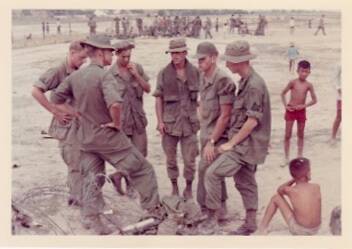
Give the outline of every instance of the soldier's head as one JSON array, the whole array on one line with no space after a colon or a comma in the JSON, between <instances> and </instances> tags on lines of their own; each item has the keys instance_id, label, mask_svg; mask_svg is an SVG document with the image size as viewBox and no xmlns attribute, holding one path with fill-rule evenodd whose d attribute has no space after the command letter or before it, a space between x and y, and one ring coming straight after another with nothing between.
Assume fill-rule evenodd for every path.
<instances>
[{"instance_id":1,"label":"soldier's head","mask_svg":"<svg viewBox=\"0 0 352 249\"><path fill-rule=\"evenodd\" d=\"M186 40L183 38L176 38L169 41L169 49L165 52L171 54L171 58L172 62L174 65L178 65L184 63L186 59L188 53L187 52L188 49L186 44Z\"/></svg>"},{"instance_id":2,"label":"soldier's head","mask_svg":"<svg viewBox=\"0 0 352 249\"><path fill-rule=\"evenodd\" d=\"M87 51L84 45L79 41L74 41L70 43L69 48L68 62L72 68L76 70L77 69L83 64L85 63L87 56Z\"/></svg>"},{"instance_id":3,"label":"soldier's head","mask_svg":"<svg viewBox=\"0 0 352 249\"><path fill-rule=\"evenodd\" d=\"M236 42L232 42L226 46L224 55L222 57L226 62L226 67L233 73L241 74L243 71L248 69L250 60L256 58L255 54L251 53L249 43L246 41L234 41Z\"/></svg>"},{"instance_id":4,"label":"soldier's head","mask_svg":"<svg viewBox=\"0 0 352 249\"><path fill-rule=\"evenodd\" d=\"M205 41L207 42L201 42L197 47L197 52L195 56L198 60L198 66L200 71L205 73L207 72L216 66L217 59L218 55L218 51L213 43L209 42Z\"/></svg>"},{"instance_id":5,"label":"soldier's head","mask_svg":"<svg viewBox=\"0 0 352 249\"><path fill-rule=\"evenodd\" d=\"M301 157L299 157L290 161L289 166L290 173L293 178L297 180L303 180L301 179L308 181L311 179L310 166L310 162L307 158Z\"/></svg>"},{"instance_id":6,"label":"soldier's head","mask_svg":"<svg viewBox=\"0 0 352 249\"><path fill-rule=\"evenodd\" d=\"M104 35L93 35L86 40L81 42L86 48L87 50L87 54L90 59L93 60L100 62L103 66L111 65L113 56L113 52L115 49L111 46L110 42L110 38Z\"/></svg>"},{"instance_id":7,"label":"soldier's head","mask_svg":"<svg viewBox=\"0 0 352 249\"><path fill-rule=\"evenodd\" d=\"M132 52L132 49L135 48L135 45L129 41L125 40L115 43L113 46L115 49L115 53L117 57L117 62L120 66L124 67L128 65L129 64Z\"/></svg>"}]
</instances>

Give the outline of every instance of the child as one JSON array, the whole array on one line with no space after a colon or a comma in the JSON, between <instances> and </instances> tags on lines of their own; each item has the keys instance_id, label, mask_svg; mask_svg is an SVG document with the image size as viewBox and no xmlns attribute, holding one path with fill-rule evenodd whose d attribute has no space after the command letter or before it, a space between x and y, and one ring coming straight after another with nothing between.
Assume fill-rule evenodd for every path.
<instances>
[{"instance_id":1,"label":"child","mask_svg":"<svg viewBox=\"0 0 352 249\"><path fill-rule=\"evenodd\" d=\"M288 164L289 158L290 140L292 132L292 128L295 120L297 122L297 133L298 139L297 143L298 147L298 157L302 157L304 140L304 132L306 117L306 108L313 105L317 103L317 100L314 89L312 84L306 80L310 72L310 64L307 60L303 60L298 63L297 74L298 72L298 78L290 81L281 94L282 101L285 107L286 111L285 115L286 125L284 142L285 160L281 166L284 166ZM285 96L288 91L291 91L291 97L289 103L287 104ZM306 104L306 98L309 91L312 100Z\"/></svg>"},{"instance_id":2,"label":"child","mask_svg":"<svg viewBox=\"0 0 352 249\"><path fill-rule=\"evenodd\" d=\"M301 157L291 161L289 165L290 173L293 178L279 187L276 195L274 195L268 205L264 216L260 224L256 233L258 235L268 234L267 228L278 208L283 216L288 226L290 233L294 235L313 235L317 233L320 227L321 221L321 194L319 184L309 183L311 178L310 169L310 163L308 159ZM285 198L286 195L289 199L289 203Z\"/></svg>"},{"instance_id":3,"label":"child","mask_svg":"<svg viewBox=\"0 0 352 249\"><path fill-rule=\"evenodd\" d=\"M287 54L288 52L289 66L289 71L290 73L293 72L295 64L296 59L297 59L299 54L298 50L295 46L293 42L291 42L290 45L289 49L288 47L288 51Z\"/></svg>"}]
</instances>

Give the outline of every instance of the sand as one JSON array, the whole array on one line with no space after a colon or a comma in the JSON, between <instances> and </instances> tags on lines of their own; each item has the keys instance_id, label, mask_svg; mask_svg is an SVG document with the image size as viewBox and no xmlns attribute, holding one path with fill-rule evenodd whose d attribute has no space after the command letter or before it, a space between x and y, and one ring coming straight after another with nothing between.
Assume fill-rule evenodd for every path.
<instances>
[{"instance_id":1,"label":"sand","mask_svg":"<svg viewBox=\"0 0 352 249\"><path fill-rule=\"evenodd\" d=\"M236 34L227 34L223 28L218 34L213 31L215 44L222 53L228 42L239 39L247 39L258 56L253 62L253 66L266 81L270 94L272 106L272 132L270 152L263 165L259 165L256 176L259 192L259 200L258 221L262 216L266 205L280 184L289 179L288 169L279 166L283 159L284 111L280 98L280 93L289 80L297 76L288 72L288 63L286 52L290 41L294 41L300 52L301 58L308 59L312 65L312 72L308 80L313 83L319 102L307 110L308 119L306 125L304 155L310 159L312 164L312 181L320 184L322 193L322 214L323 222L319 235L330 235L329 226L330 212L337 205L341 205L341 159L340 140L334 147L328 144L336 107L336 91L334 87L334 67L340 62L341 54L340 20L329 18L326 27L327 36L313 36L315 26L310 30L303 24L299 26L293 36L289 35L288 22L270 24L265 37L246 36L242 37ZM68 208L65 201L65 189L66 167L60 156L56 140L43 138L41 131L47 129L51 116L35 102L31 95L32 86L42 72L64 59L68 45L66 42L12 50L12 161L20 167L12 169L12 198L22 205L33 216L50 229L20 229L17 233L26 234L91 234L92 232L83 228L79 221L79 209ZM154 111L154 99L150 94L145 96L145 108L149 124L147 128L149 143L148 159L153 165L156 172L161 196L168 195L171 190L165 167L165 158L161 146L161 138L156 129L156 117ZM150 77L150 84L155 88L157 72L171 59L163 52L167 47L168 39L137 38L132 60L142 64L146 72ZM125 225L137 221L142 213L137 201L116 195L111 185L107 183L104 188L108 203L116 212L120 224ZM223 227L223 231L232 230L241 224L244 214L241 198L234 186L233 178L227 181L229 195L228 206L231 221ZM277 214L273 220L270 235L285 235L289 233L281 216ZM189 55L190 62L197 63L193 57L197 44L204 39L188 39L187 40L190 49ZM159 228L159 234L172 234L174 230L174 223ZM296 156L296 140L294 131L294 137L291 142L291 156ZM225 67L223 61L219 61L219 66L230 73ZM107 173L114 171L111 166L107 166ZM181 191L185 182L180 177ZM178 165L182 169L182 159ZM232 76L237 81L238 77Z\"/></svg>"}]
</instances>

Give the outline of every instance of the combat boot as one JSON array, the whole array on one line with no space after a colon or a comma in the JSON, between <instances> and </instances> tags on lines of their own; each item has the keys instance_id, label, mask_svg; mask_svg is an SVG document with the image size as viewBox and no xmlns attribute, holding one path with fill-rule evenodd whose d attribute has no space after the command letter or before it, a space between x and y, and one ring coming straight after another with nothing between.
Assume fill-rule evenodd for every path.
<instances>
[{"instance_id":1,"label":"combat boot","mask_svg":"<svg viewBox=\"0 0 352 249\"><path fill-rule=\"evenodd\" d=\"M247 210L246 212L246 216L244 224L243 224L236 230L230 233L230 234L235 235L242 235L247 236L255 232L257 228L256 219L256 210Z\"/></svg>"}]
</instances>

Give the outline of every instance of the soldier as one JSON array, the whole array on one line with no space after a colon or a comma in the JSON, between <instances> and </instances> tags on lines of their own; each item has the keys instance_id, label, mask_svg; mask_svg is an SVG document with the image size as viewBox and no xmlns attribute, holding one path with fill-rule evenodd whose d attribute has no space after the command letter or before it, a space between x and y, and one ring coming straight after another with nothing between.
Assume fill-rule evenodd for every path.
<instances>
[{"instance_id":1,"label":"soldier","mask_svg":"<svg viewBox=\"0 0 352 249\"><path fill-rule=\"evenodd\" d=\"M128 35L129 25L128 19L125 17L122 18L123 35L124 38L127 38Z\"/></svg>"},{"instance_id":2,"label":"soldier","mask_svg":"<svg viewBox=\"0 0 352 249\"><path fill-rule=\"evenodd\" d=\"M46 32L49 36L50 30L49 22L46 22Z\"/></svg>"},{"instance_id":3,"label":"soldier","mask_svg":"<svg viewBox=\"0 0 352 249\"><path fill-rule=\"evenodd\" d=\"M109 70L115 78L120 89L123 89L123 102L122 106L121 129L125 133L132 143L141 153L145 158L147 155L147 135L146 131L147 121L146 115L143 108L143 92L149 93L150 91L149 77L145 74L142 65L130 62L132 50L135 45L126 40L114 44L117 58L116 62ZM113 174L111 178L115 179Z\"/></svg>"},{"instance_id":4,"label":"soldier","mask_svg":"<svg viewBox=\"0 0 352 249\"><path fill-rule=\"evenodd\" d=\"M136 20L137 27L139 36L142 36L143 34L143 19L140 17L139 16Z\"/></svg>"},{"instance_id":5,"label":"soldier","mask_svg":"<svg viewBox=\"0 0 352 249\"><path fill-rule=\"evenodd\" d=\"M260 35L264 36L265 34L265 29L268 23L265 17L266 16L260 15L259 14L259 19L256 31L255 30L255 35Z\"/></svg>"},{"instance_id":6,"label":"soldier","mask_svg":"<svg viewBox=\"0 0 352 249\"><path fill-rule=\"evenodd\" d=\"M235 181L236 187L240 192L246 212L245 222L232 234L241 235L248 235L254 232L257 228L256 219L256 213L258 206L258 197L257 184L255 180L255 175L257 164L263 163L268 152L271 128L271 115L269 94L264 80L259 76L249 64L249 60L257 57L250 52L249 44L245 41L238 41L227 44L224 57L226 61L226 65L232 73L240 74L239 89L233 107L230 127L228 135L229 142L220 145L219 150L222 154L208 167L205 176L206 204L209 214L209 221L213 228L217 225L215 217L216 211L221 208L221 183L225 177L233 177Z\"/></svg>"},{"instance_id":7,"label":"soldier","mask_svg":"<svg viewBox=\"0 0 352 249\"><path fill-rule=\"evenodd\" d=\"M84 63L87 56L86 51L81 45L79 41L73 41L69 47L69 52L66 60L61 63L57 66L50 69L44 73L34 85L32 91L32 95L40 105L44 107L48 111L53 114L53 118L49 128L49 134L58 140L61 155L68 168L67 183L69 191L68 205L80 205L81 201L81 180L79 164L79 149L76 135L77 123L69 113L69 105L73 104L70 100L64 105L59 108L53 105L45 96L45 92L56 89L61 84L65 78L80 67Z\"/></svg>"},{"instance_id":8,"label":"soldier","mask_svg":"<svg viewBox=\"0 0 352 249\"><path fill-rule=\"evenodd\" d=\"M195 172L195 159L199 152L198 150L197 133L200 127L197 115L197 99L199 88L199 74L197 68L192 65L186 58L188 49L184 37L170 40L169 48L165 53L171 53L171 62L158 73L156 90L153 94L156 98L156 111L158 123L157 128L162 136L162 146L166 156L167 172L172 184L172 195L179 195L179 190L177 181L179 174L176 158L177 150L177 144L181 142L181 148L184 164L184 177L186 180L186 187L183 193L185 198L192 198L192 184Z\"/></svg>"},{"instance_id":9,"label":"soldier","mask_svg":"<svg viewBox=\"0 0 352 249\"><path fill-rule=\"evenodd\" d=\"M43 20L41 24L42 24L42 34L44 40L45 38L45 23Z\"/></svg>"},{"instance_id":10,"label":"soldier","mask_svg":"<svg viewBox=\"0 0 352 249\"><path fill-rule=\"evenodd\" d=\"M57 30L57 34L59 34L60 36L61 32L61 23L59 18L57 18L57 24L56 22Z\"/></svg>"},{"instance_id":11,"label":"soldier","mask_svg":"<svg viewBox=\"0 0 352 249\"><path fill-rule=\"evenodd\" d=\"M115 23L115 36L118 37L119 37L120 25L120 18L118 17L116 17L113 19Z\"/></svg>"},{"instance_id":12,"label":"soldier","mask_svg":"<svg viewBox=\"0 0 352 249\"><path fill-rule=\"evenodd\" d=\"M219 20L217 16L216 20L215 29L217 33L219 29Z\"/></svg>"},{"instance_id":13,"label":"soldier","mask_svg":"<svg viewBox=\"0 0 352 249\"><path fill-rule=\"evenodd\" d=\"M90 17L88 23L90 35L95 35L96 33L96 28L97 26L96 21L94 15Z\"/></svg>"},{"instance_id":14,"label":"soldier","mask_svg":"<svg viewBox=\"0 0 352 249\"><path fill-rule=\"evenodd\" d=\"M111 230L102 223L100 215L104 201L101 189L104 183L105 175L104 161L108 161L112 165L123 175L127 175L132 185L139 193L142 207L153 213L159 206L159 198L155 172L152 166L130 142L126 136L121 130L120 118L121 106L123 100L121 96L121 85L117 85L113 75L105 71L103 67L111 64L113 48L108 37L101 35L96 35L83 42L87 48L87 52L91 62L88 66L69 76L51 95L51 101L56 104L64 103L68 98L72 98L75 103L75 109L79 115L80 125L77 133L81 150L81 164L83 179L83 193L81 215L84 228L93 228L96 233L102 235L111 233ZM121 186L120 180L117 185Z\"/></svg>"},{"instance_id":15,"label":"soldier","mask_svg":"<svg viewBox=\"0 0 352 249\"><path fill-rule=\"evenodd\" d=\"M206 40L209 36L211 40L213 37L211 33L212 23L210 17L207 17L205 24L204 30L205 32L205 38Z\"/></svg>"},{"instance_id":16,"label":"soldier","mask_svg":"<svg viewBox=\"0 0 352 249\"><path fill-rule=\"evenodd\" d=\"M207 168L218 155L215 148L226 142L227 142L227 131L231 115L232 105L234 101L235 93L235 84L225 72L217 67L218 51L212 42L203 42L198 45L196 57L198 58L198 65L201 73L200 84L200 109L199 107L201 129L200 130L201 158L199 163L198 172L197 200L203 212L206 213L207 209L205 203L205 199L206 193L204 185L204 176ZM223 210L218 215L218 219L226 213L225 202L227 197L225 181L221 182L222 187L221 198L223 206Z\"/></svg>"}]
</instances>

